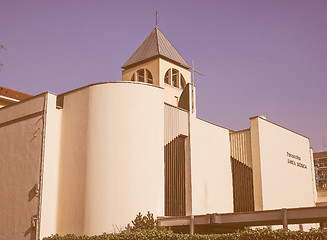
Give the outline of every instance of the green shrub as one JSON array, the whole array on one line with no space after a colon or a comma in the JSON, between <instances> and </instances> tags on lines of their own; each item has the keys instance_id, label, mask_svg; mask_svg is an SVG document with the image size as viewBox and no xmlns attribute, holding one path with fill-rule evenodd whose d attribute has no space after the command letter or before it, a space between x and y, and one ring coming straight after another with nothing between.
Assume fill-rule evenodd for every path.
<instances>
[{"instance_id":1,"label":"green shrub","mask_svg":"<svg viewBox=\"0 0 327 240\"><path fill-rule=\"evenodd\" d=\"M133 226L131 227L131 231L136 231L149 229L153 229L157 228L157 220L154 219L153 214L148 211L147 215L146 216L142 216L142 215L139 211L139 213L136 217L132 222ZM128 229L128 227L125 228Z\"/></svg>"},{"instance_id":2,"label":"green shrub","mask_svg":"<svg viewBox=\"0 0 327 240\"><path fill-rule=\"evenodd\" d=\"M282 229L276 230L271 230L266 228L253 230L251 229L246 229L242 231L238 231L234 233L222 234L201 235L197 234L193 235L187 234L177 234L167 230L150 229L133 231L134 232L128 233L124 232L120 233L105 234L94 236L76 236L72 234L66 235L65 236L53 235L49 237L43 238L43 240L323 240L327 239L327 229L313 229L308 232L294 231L286 231Z\"/></svg>"}]
</instances>

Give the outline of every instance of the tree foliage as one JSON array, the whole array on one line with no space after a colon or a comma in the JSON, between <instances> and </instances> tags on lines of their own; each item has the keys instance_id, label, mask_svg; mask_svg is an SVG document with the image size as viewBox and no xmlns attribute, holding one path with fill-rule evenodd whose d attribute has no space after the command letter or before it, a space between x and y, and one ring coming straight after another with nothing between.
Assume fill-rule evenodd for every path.
<instances>
[{"instance_id":1,"label":"tree foliage","mask_svg":"<svg viewBox=\"0 0 327 240\"><path fill-rule=\"evenodd\" d=\"M154 219L153 214L148 211L147 215L143 216L140 211L139 213L136 217L132 222L133 226L131 227L131 231L147 230L152 229L156 229L157 227L157 220Z\"/></svg>"}]
</instances>

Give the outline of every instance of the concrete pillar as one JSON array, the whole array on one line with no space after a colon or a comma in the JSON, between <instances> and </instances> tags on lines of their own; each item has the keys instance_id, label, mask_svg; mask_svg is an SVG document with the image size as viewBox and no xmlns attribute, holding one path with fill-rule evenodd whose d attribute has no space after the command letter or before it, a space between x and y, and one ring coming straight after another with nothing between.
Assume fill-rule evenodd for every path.
<instances>
[{"instance_id":1,"label":"concrete pillar","mask_svg":"<svg viewBox=\"0 0 327 240\"><path fill-rule=\"evenodd\" d=\"M190 234L193 235L194 233L194 215L190 215Z\"/></svg>"},{"instance_id":2,"label":"concrete pillar","mask_svg":"<svg viewBox=\"0 0 327 240\"><path fill-rule=\"evenodd\" d=\"M282 218L283 228L286 230L288 230L288 223L287 214L287 210L288 209L284 208L282 210Z\"/></svg>"}]
</instances>

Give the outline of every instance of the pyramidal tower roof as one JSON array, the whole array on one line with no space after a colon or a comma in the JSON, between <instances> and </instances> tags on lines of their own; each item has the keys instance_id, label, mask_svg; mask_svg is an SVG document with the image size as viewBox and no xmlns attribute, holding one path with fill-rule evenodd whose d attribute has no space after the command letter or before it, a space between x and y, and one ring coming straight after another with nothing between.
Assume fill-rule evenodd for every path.
<instances>
[{"instance_id":1,"label":"pyramidal tower roof","mask_svg":"<svg viewBox=\"0 0 327 240\"><path fill-rule=\"evenodd\" d=\"M183 57L180 55L176 49L158 28L159 27L155 27L154 29L144 41L126 62L122 67L124 69L146 60L157 56L161 56L177 64L189 69L190 67Z\"/></svg>"}]
</instances>

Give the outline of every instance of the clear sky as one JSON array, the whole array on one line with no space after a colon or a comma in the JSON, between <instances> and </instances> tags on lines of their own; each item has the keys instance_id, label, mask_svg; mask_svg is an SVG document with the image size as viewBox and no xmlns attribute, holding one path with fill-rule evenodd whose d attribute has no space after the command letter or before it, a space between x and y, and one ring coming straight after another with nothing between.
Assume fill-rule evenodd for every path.
<instances>
[{"instance_id":1,"label":"clear sky","mask_svg":"<svg viewBox=\"0 0 327 240\"><path fill-rule=\"evenodd\" d=\"M212 122L234 130L249 128L249 117L264 115L271 121L309 137L315 152L324 150L323 136L327 144L327 0L217 0L209 1L173 0L128 1L90 0L0 0L0 44L9 49L0 51L0 63L4 64L0 76L0 86L6 87L31 94L37 94L48 91L58 94L97 82L121 80L121 67L130 56L155 27L155 10L159 13L158 24L160 29L189 63L194 59L196 69L207 76L196 76L197 96L197 112L198 116Z\"/></svg>"}]
</instances>

